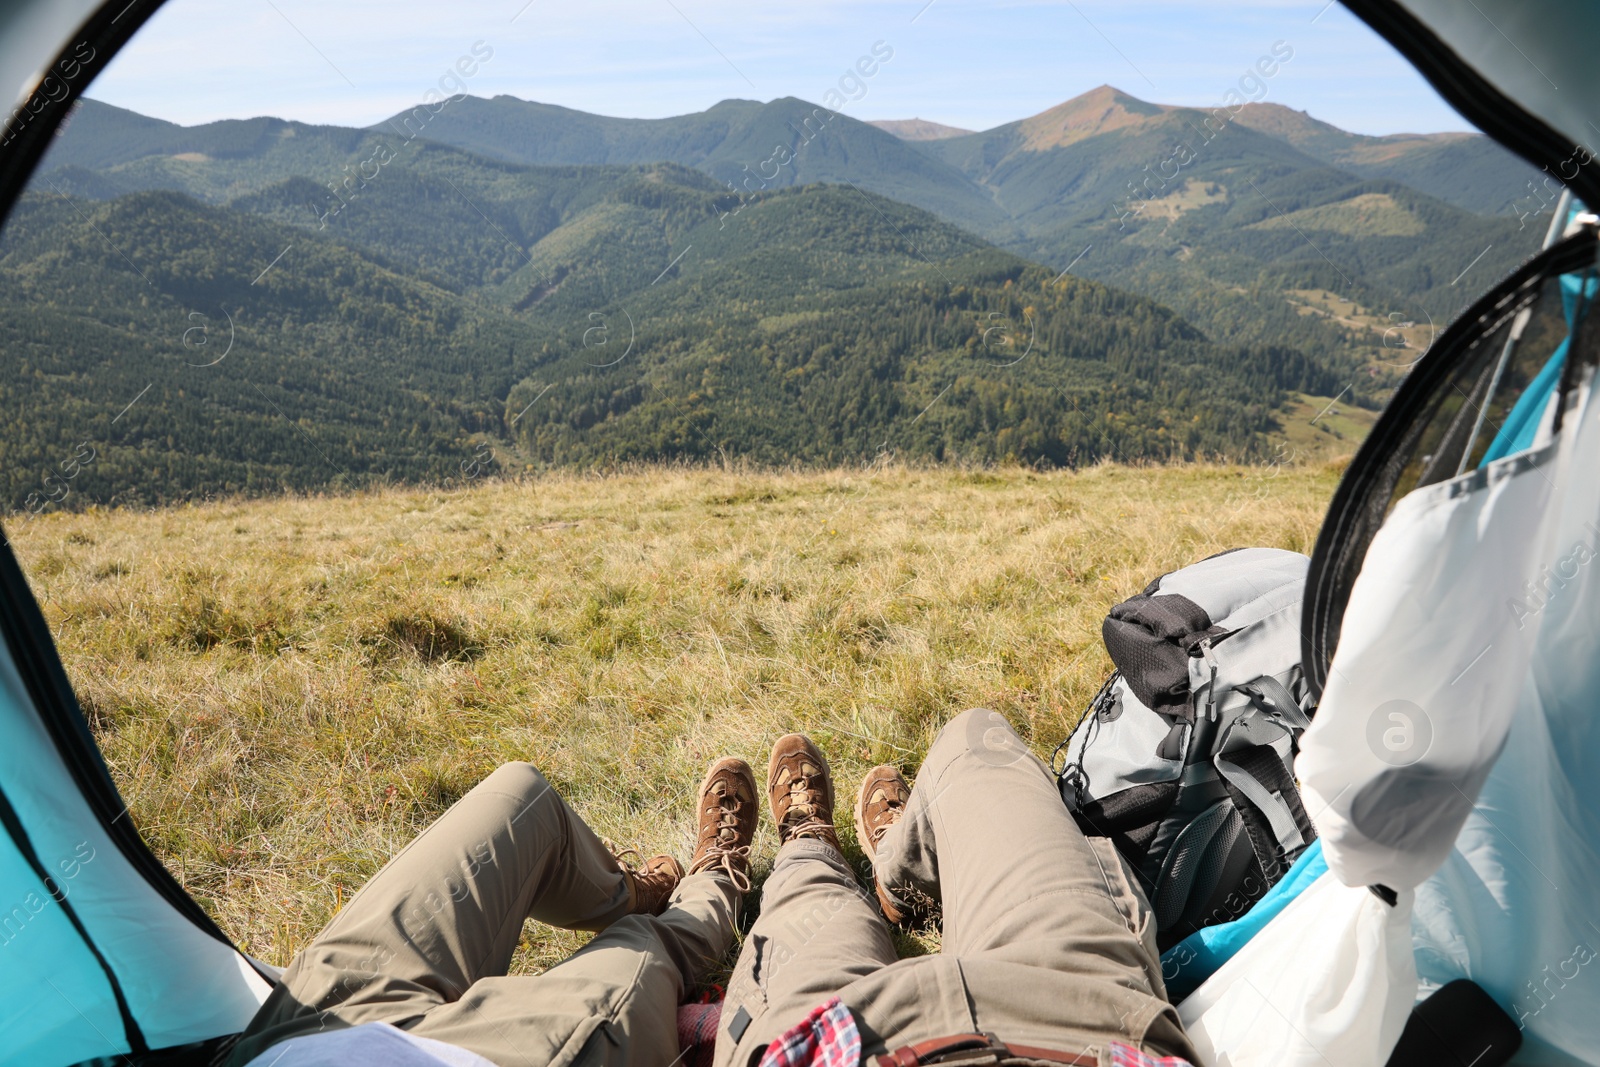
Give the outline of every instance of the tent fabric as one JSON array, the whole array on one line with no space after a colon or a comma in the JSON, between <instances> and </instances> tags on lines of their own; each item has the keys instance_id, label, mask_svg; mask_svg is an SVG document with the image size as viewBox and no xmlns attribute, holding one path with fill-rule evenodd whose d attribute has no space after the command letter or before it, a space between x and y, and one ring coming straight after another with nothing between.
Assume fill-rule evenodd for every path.
<instances>
[{"instance_id":1,"label":"tent fabric","mask_svg":"<svg viewBox=\"0 0 1600 1067\"><path fill-rule=\"evenodd\" d=\"M1600 6L1578 0L1345 0L1344 4L1401 52L1448 102L1482 130L1548 173L1528 186L1525 196L1511 206L1522 215L1533 213L1554 203L1564 184L1591 203L1600 203L1600 159L1592 116L1600 111L1600 85L1591 75L1594 42L1600 39Z\"/></svg>"},{"instance_id":2,"label":"tent fabric","mask_svg":"<svg viewBox=\"0 0 1600 1067\"><path fill-rule=\"evenodd\" d=\"M1299 762L1332 874L1348 885L1417 886L1414 935L1418 973L1428 989L1463 976L1483 986L1523 1027L1525 1046L1516 1063L1600 1064L1593 1020L1600 1015L1600 917L1593 908L1600 870L1600 733L1594 714L1600 664L1600 483L1591 475L1600 459L1600 406L1590 380L1556 441L1404 497L1374 541L1352 594L1330 682Z\"/></svg>"},{"instance_id":3,"label":"tent fabric","mask_svg":"<svg viewBox=\"0 0 1600 1067\"><path fill-rule=\"evenodd\" d=\"M1570 336L1563 340L1540 371L1524 390L1496 434L1479 466L1485 466L1494 461L1532 448L1549 406L1549 399L1557 390L1571 341L1571 335L1581 301L1586 305L1595 298L1600 281L1590 276L1586 286L1582 276L1571 274L1561 276L1560 287L1563 310ZM1559 218L1552 221L1552 239L1558 225L1564 231L1576 215L1586 210L1583 204L1568 197L1565 211L1558 211Z\"/></svg>"},{"instance_id":4,"label":"tent fabric","mask_svg":"<svg viewBox=\"0 0 1600 1067\"><path fill-rule=\"evenodd\" d=\"M34 706L9 648L0 647L0 815L4 815L0 840L0 928L0 1065L61 1065L133 1051L138 1036L148 1048L172 1047L241 1030L271 989L238 952L177 912L129 863L90 808Z\"/></svg>"},{"instance_id":5,"label":"tent fabric","mask_svg":"<svg viewBox=\"0 0 1600 1067\"><path fill-rule=\"evenodd\" d=\"M1575 700L1573 674L1592 684L1597 667L1588 660L1557 660L1551 650L1537 657L1508 743L1445 865L1417 891L1413 930L1417 971L1426 992L1457 978L1472 978L1519 1023L1525 1043L1514 1063L1551 1067L1600 1063L1596 1021L1600 1014L1600 912L1596 908L1596 885L1600 885L1600 778L1594 771L1600 751L1592 694Z\"/></svg>"},{"instance_id":6,"label":"tent fabric","mask_svg":"<svg viewBox=\"0 0 1600 1067\"><path fill-rule=\"evenodd\" d=\"M1242 949L1297 897L1328 870L1319 838L1308 847L1279 881L1239 919L1199 929L1161 955L1163 975L1169 998L1175 1002L1181 1001Z\"/></svg>"},{"instance_id":7,"label":"tent fabric","mask_svg":"<svg viewBox=\"0 0 1600 1067\"><path fill-rule=\"evenodd\" d=\"M1588 124L1600 109L1600 85L1591 76L1594 42L1600 38L1600 7L1583 0L1475 0L1465 5L1456 0L1407 0L1385 6L1405 8L1422 22L1461 59L1527 112L1567 136L1575 146L1589 142L1594 138Z\"/></svg>"},{"instance_id":8,"label":"tent fabric","mask_svg":"<svg viewBox=\"0 0 1600 1067\"><path fill-rule=\"evenodd\" d=\"M1476 981L1519 1023L1525 1042L1514 1063L1551 1066L1600 1063L1593 1022L1600 1010L1600 915L1592 906L1600 875L1600 734L1592 695L1600 690L1600 577L1600 485L1586 475L1600 460L1600 402L1587 382L1559 440L1404 497L1374 541L1352 595L1328 688L1298 764L1330 868L1179 1005L1180 1014L1208 1061L1234 1063L1383 1063L1396 1032L1386 1021L1402 1002L1461 977ZM1371 912L1384 906L1362 884L1414 885L1380 927ZM1221 949L1233 932L1218 931Z\"/></svg>"},{"instance_id":9,"label":"tent fabric","mask_svg":"<svg viewBox=\"0 0 1600 1067\"><path fill-rule=\"evenodd\" d=\"M11 3L0 5L0 91L6 94L6 113L22 105L49 68L52 57L71 41L73 33L79 29L98 5L97 0L51 0L47 3Z\"/></svg>"},{"instance_id":10,"label":"tent fabric","mask_svg":"<svg viewBox=\"0 0 1600 1067\"><path fill-rule=\"evenodd\" d=\"M1526 1043L1518 1064L1600 1064L1595 1019L1600 1016L1600 795L1600 724L1595 714L1600 675L1600 489L1593 474L1600 451L1600 401L1587 394L1571 445L1568 474L1554 479L1562 492L1550 504L1545 522L1556 530L1549 555L1524 559L1525 573L1543 575L1541 595L1507 607L1535 637L1530 663L1518 676L1510 736L1442 868L1417 891L1416 944L1419 973L1430 987L1461 976L1473 979L1494 997L1521 1025Z\"/></svg>"},{"instance_id":11,"label":"tent fabric","mask_svg":"<svg viewBox=\"0 0 1600 1067\"><path fill-rule=\"evenodd\" d=\"M1410 935L1411 893L1402 893L1392 908L1364 889L1345 886L1326 872L1295 898L1268 925L1176 1009L1203 1063L1239 1067L1318 1067L1384 1064L1400 1035L1414 1002L1417 984Z\"/></svg>"},{"instance_id":12,"label":"tent fabric","mask_svg":"<svg viewBox=\"0 0 1600 1067\"><path fill-rule=\"evenodd\" d=\"M1524 583L1539 579L1543 568L1557 561L1556 546L1569 533L1558 520L1562 495L1556 487L1571 484L1578 434L1563 434L1559 441L1402 497L1374 538L1353 587L1318 715L1303 737L1298 767L1330 869L1345 885L1414 889L1434 873L1447 857L1505 740L1530 665L1537 631L1515 607L1530 597ZM1585 434L1585 450L1600 444L1593 434ZM1584 468L1592 469L1596 456L1588 450Z\"/></svg>"}]
</instances>

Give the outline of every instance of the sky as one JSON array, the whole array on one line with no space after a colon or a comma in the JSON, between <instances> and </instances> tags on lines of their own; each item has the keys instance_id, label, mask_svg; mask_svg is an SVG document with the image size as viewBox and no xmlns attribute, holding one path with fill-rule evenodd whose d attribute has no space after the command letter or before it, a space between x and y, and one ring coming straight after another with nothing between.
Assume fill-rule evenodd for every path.
<instances>
[{"instance_id":1,"label":"sky","mask_svg":"<svg viewBox=\"0 0 1600 1067\"><path fill-rule=\"evenodd\" d=\"M261 115L350 126L372 125L418 101L431 87L488 97L503 94L614 116L657 117L699 111L730 97L765 100L792 95L816 102L842 82L852 99L839 109L859 120L921 118L979 131L1033 114L1105 83L1150 102L1217 107L1263 55L1293 51L1270 79L1244 82L1256 98L1281 103L1353 132L1376 134L1471 129L1393 50L1336 2L1275 0L1109 2L1105 0L736 0L169 0L88 91L96 99L183 124ZM857 62L877 54L871 77L851 81Z\"/></svg>"}]
</instances>

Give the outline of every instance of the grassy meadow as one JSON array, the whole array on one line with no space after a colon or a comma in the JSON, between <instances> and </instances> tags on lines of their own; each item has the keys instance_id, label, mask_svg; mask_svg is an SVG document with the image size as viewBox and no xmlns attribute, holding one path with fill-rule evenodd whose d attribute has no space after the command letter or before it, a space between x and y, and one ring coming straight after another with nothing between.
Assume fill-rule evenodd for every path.
<instances>
[{"instance_id":1,"label":"grassy meadow","mask_svg":"<svg viewBox=\"0 0 1600 1067\"><path fill-rule=\"evenodd\" d=\"M839 783L841 836L854 851L849 800L868 765L891 761L911 773L942 722L967 706L999 709L1043 757L1064 737L1110 667L1098 634L1104 611L1160 573L1227 547L1261 544L1309 552L1339 472L1336 465L1101 467L1075 472L891 468L786 474L657 468L609 476L560 475L463 487L12 517L6 524L106 757L141 832L183 883L251 955L284 965L391 854L502 761L532 760L600 834L620 846L690 856L694 789L712 758L737 753L762 771L771 741L788 730L807 730L829 754ZM534 970L568 955L585 937L530 925L515 967ZM764 875L777 846L765 812L754 873Z\"/></svg>"}]
</instances>

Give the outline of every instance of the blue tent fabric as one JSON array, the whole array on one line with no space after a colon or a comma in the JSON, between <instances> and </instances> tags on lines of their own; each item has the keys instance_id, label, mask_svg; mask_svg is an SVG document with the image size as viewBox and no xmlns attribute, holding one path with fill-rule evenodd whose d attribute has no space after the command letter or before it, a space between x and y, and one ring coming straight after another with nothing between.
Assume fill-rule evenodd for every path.
<instances>
[{"instance_id":1,"label":"blue tent fabric","mask_svg":"<svg viewBox=\"0 0 1600 1067\"><path fill-rule=\"evenodd\" d=\"M1164 978L1169 999L1175 1003L1187 996L1241 949L1294 899L1328 870L1322 854L1322 843L1319 838L1307 848L1281 880L1248 911L1237 920L1202 928L1165 952L1161 958Z\"/></svg>"},{"instance_id":2,"label":"blue tent fabric","mask_svg":"<svg viewBox=\"0 0 1600 1067\"><path fill-rule=\"evenodd\" d=\"M0 1066L63 1067L86 1060L182 1045L238 1031L270 989L235 948L182 915L135 869L88 802L33 697L12 650L10 632L0 644L0 962Z\"/></svg>"},{"instance_id":3,"label":"blue tent fabric","mask_svg":"<svg viewBox=\"0 0 1600 1067\"><path fill-rule=\"evenodd\" d=\"M1529 450L1532 446L1549 399L1558 386L1570 339L1564 339L1539 373L1522 393L1506 420L1497 433L1479 466L1483 467L1506 456Z\"/></svg>"}]
</instances>

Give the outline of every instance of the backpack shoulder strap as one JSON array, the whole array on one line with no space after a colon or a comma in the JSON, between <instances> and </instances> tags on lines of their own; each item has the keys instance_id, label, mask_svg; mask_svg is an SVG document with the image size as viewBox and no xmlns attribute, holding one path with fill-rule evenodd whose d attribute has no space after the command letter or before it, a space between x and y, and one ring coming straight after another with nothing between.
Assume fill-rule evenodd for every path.
<instances>
[{"instance_id":1,"label":"backpack shoulder strap","mask_svg":"<svg viewBox=\"0 0 1600 1067\"><path fill-rule=\"evenodd\" d=\"M1270 790L1245 768L1219 754L1213 762L1223 778L1256 807L1267 820L1279 848L1284 855L1292 855L1308 843L1302 832L1289 801L1279 793Z\"/></svg>"}]
</instances>

